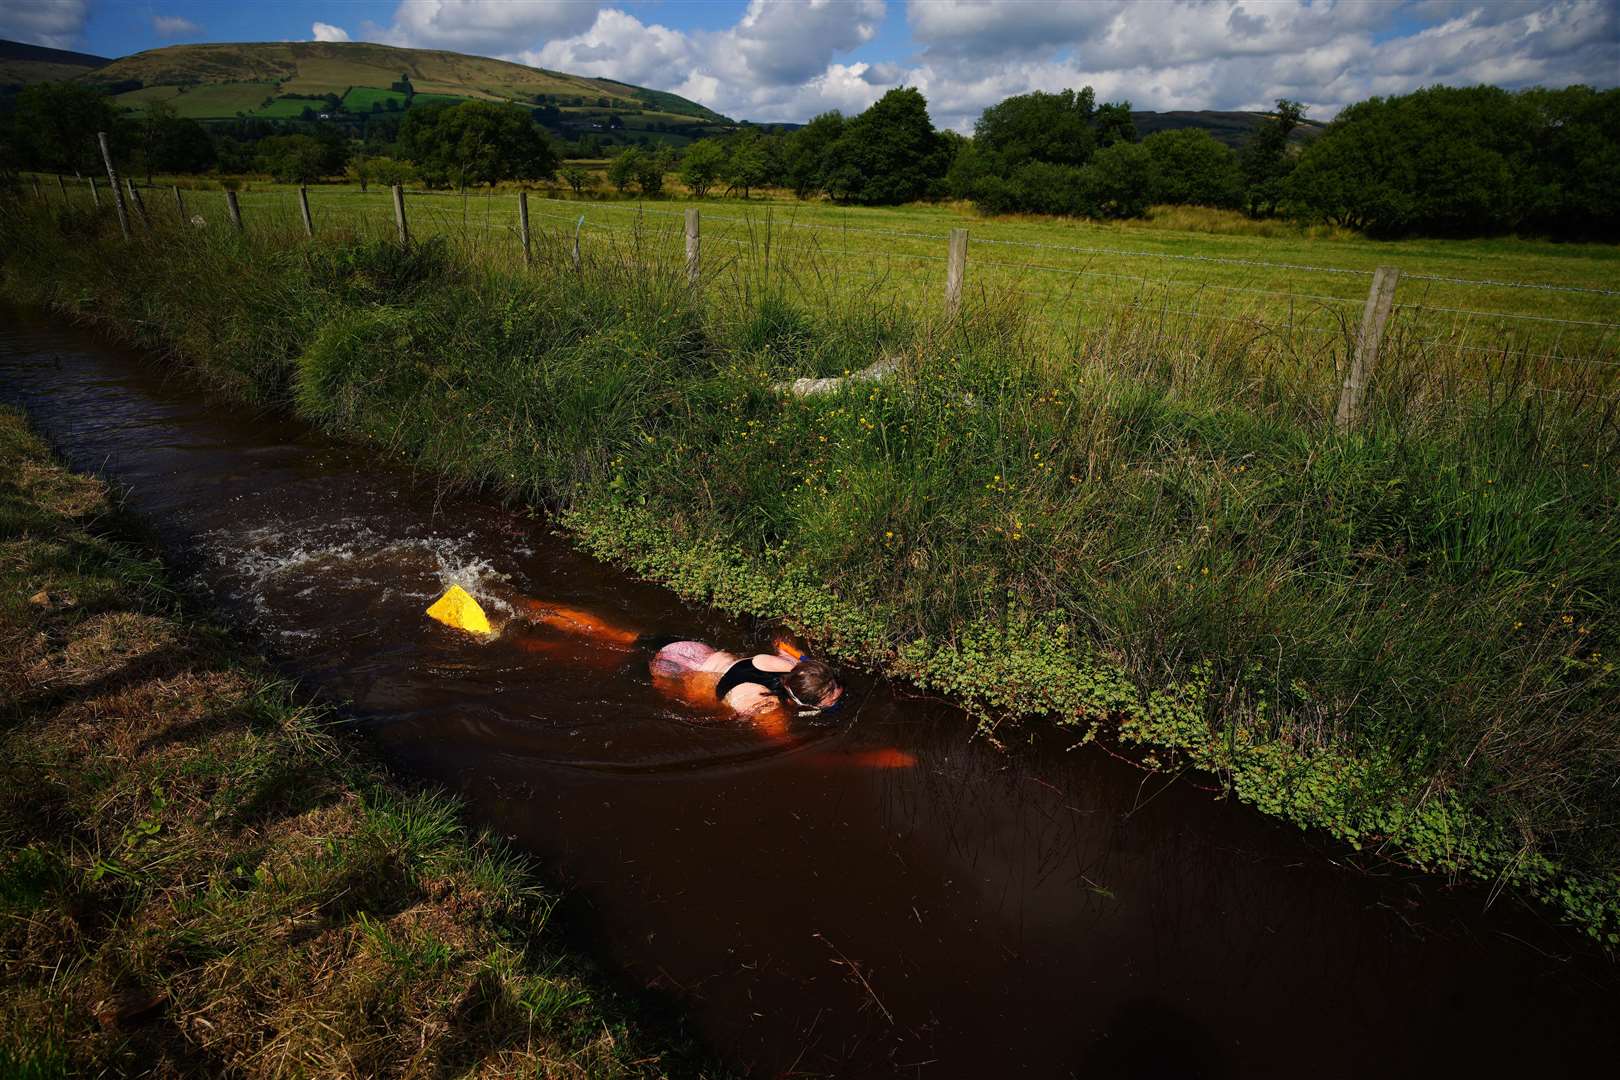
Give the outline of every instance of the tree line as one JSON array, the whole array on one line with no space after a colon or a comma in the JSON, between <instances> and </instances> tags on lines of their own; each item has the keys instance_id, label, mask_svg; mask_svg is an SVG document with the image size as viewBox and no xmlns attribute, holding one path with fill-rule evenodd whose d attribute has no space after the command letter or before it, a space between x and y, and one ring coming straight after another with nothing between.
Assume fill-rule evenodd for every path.
<instances>
[{"instance_id":1,"label":"tree line","mask_svg":"<svg viewBox=\"0 0 1620 1080\"><path fill-rule=\"evenodd\" d=\"M785 187L798 197L874 206L940 199L965 200L985 214L1032 213L1100 218L1142 216L1155 204L1197 205L1337 224L1378 236L1479 236L1521 231L1571 238L1620 239L1620 91L1435 87L1351 105L1303 145L1292 137L1306 110L1283 99L1236 151L1196 128L1174 129L1139 138L1128 101L1098 103L1091 88L1014 95L983 111L970 138L934 127L921 91L895 87L857 116L829 112L788 133L745 124L723 136L700 139L679 152L669 146L628 147L610 161L603 177L581 164L564 164L565 151L523 106L479 101L422 103L379 124L360 140L329 124L245 119L205 127L158 102L136 119L87 86L45 83L24 88L12 113L0 117L0 145L7 161L51 172L95 170L95 131L110 131L119 153L147 172L257 171L296 183L345 174L365 184L419 181L440 188L559 178L578 194L604 181L622 193L659 197L674 174L696 198Z\"/></svg>"}]
</instances>

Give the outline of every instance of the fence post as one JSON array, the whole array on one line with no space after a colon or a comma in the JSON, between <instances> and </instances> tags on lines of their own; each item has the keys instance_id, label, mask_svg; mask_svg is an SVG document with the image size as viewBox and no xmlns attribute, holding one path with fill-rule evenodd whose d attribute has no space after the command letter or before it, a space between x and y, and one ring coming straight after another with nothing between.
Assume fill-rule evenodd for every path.
<instances>
[{"instance_id":1,"label":"fence post","mask_svg":"<svg viewBox=\"0 0 1620 1080\"><path fill-rule=\"evenodd\" d=\"M949 238L945 304L947 317L954 318L959 311L964 278L968 244L968 230L957 228L951 230Z\"/></svg>"},{"instance_id":2,"label":"fence post","mask_svg":"<svg viewBox=\"0 0 1620 1080\"><path fill-rule=\"evenodd\" d=\"M56 174L56 180L64 206L68 204L68 196L63 178L61 174Z\"/></svg>"},{"instance_id":3,"label":"fence post","mask_svg":"<svg viewBox=\"0 0 1620 1080\"><path fill-rule=\"evenodd\" d=\"M87 177L92 198L94 209L99 210L101 203L98 189L97 189L94 176Z\"/></svg>"},{"instance_id":4,"label":"fence post","mask_svg":"<svg viewBox=\"0 0 1620 1080\"><path fill-rule=\"evenodd\" d=\"M579 273L581 269L580 240L580 233L586 217L582 213L577 220L573 239L572 256L572 264L574 272Z\"/></svg>"},{"instance_id":5,"label":"fence post","mask_svg":"<svg viewBox=\"0 0 1620 1080\"><path fill-rule=\"evenodd\" d=\"M108 175L109 183L123 239L127 241L131 238L127 211L124 202L123 194L118 185L118 178L111 153L106 132L98 132L98 141Z\"/></svg>"},{"instance_id":6,"label":"fence post","mask_svg":"<svg viewBox=\"0 0 1620 1080\"><path fill-rule=\"evenodd\" d=\"M409 247L409 235L402 184L394 184L392 188L392 196L399 241L402 247Z\"/></svg>"},{"instance_id":7,"label":"fence post","mask_svg":"<svg viewBox=\"0 0 1620 1080\"><path fill-rule=\"evenodd\" d=\"M225 194L227 207L231 222L238 232L243 231L243 225L237 193L233 190L227 189Z\"/></svg>"},{"instance_id":8,"label":"fence post","mask_svg":"<svg viewBox=\"0 0 1620 1080\"><path fill-rule=\"evenodd\" d=\"M695 288L699 285L701 260L700 212L698 208L688 208L685 212L685 240L686 274L689 286Z\"/></svg>"},{"instance_id":9,"label":"fence post","mask_svg":"<svg viewBox=\"0 0 1620 1080\"><path fill-rule=\"evenodd\" d=\"M530 222L527 195L527 191L519 191L519 204L518 202L520 231L524 263L526 267L532 265Z\"/></svg>"},{"instance_id":10,"label":"fence post","mask_svg":"<svg viewBox=\"0 0 1620 1080\"><path fill-rule=\"evenodd\" d=\"M37 201L44 202L44 196L37 177L32 177L31 180L34 193Z\"/></svg>"},{"instance_id":11,"label":"fence post","mask_svg":"<svg viewBox=\"0 0 1620 1080\"><path fill-rule=\"evenodd\" d=\"M1336 415L1336 426L1341 433L1359 426L1368 384L1376 367L1380 345L1393 305L1399 271L1391 267L1378 267L1375 272L1359 329L1351 362L1341 392Z\"/></svg>"},{"instance_id":12,"label":"fence post","mask_svg":"<svg viewBox=\"0 0 1620 1080\"><path fill-rule=\"evenodd\" d=\"M298 190L298 196L303 224L308 238L313 238L315 234L310 208L307 196L307 188L301 184Z\"/></svg>"},{"instance_id":13,"label":"fence post","mask_svg":"<svg viewBox=\"0 0 1620 1080\"><path fill-rule=\"evenodd\" d=\"M179 220L183 226L186 222L186 209L181 192L177 184L172 186L173 195Z\"/></svg>"},{"instance_id":14,"label":"fence post","mask_svg":"<svg viewBox=\"0 0 1620 1080\"><path fill-rule=\"evenodd\" d=\"M144 227L150 230L151 222L144 206L144 199L134 187L131 178L125 177L125 183L131 203L136 210Z\"/></svg>"}]
</instances>

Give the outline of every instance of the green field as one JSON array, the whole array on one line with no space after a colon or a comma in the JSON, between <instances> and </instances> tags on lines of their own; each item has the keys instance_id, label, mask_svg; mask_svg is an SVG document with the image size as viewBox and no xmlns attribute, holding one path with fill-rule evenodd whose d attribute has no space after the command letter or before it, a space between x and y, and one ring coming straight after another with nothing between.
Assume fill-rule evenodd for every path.
<instances>
[{"instance_id":1,"label":"green field","mask_svg":"<svg viewBox=\"0 0 1620 1080\"><path fill-rule=\"evenodd\" d=\"M342 104L348 111L358 113L371 111L373 104L385 105L390 101L396 102L399 108L403 109L407 102L406 95L397 91L370 87L356 86L351 88L343 95Z\"/></svg>"},{"instance_id":2,"label":"green field","mask_svg":"<svg viewBox=\"0 0 1620 1080\"><path fill-rule=\"evenodd\" d=\"M1395 266L1405 275L1388 333L1412 340L1433 362L1479 367L1528 357L1535 383L1559 390L1592 377L1612 389L1620 353L1620 296L1602 294L1620 280L1620 248L1516 239L1372 241L1346 234L1317 235L1282 223L1250 223L1236 215L1167 209L1155 220L1115 224L1032 218L984 219L961 207L930 206L872 209L780 198L681 200L570 200L556 189L530 194L534 228L570 232L583 212L582 244L603 252L635 248L644 254L675 260L684 250L682 215L689 204L702 213L705 263L718 275L736 277L769 262L777 272L795 275L812 294L879 296L924 310L942 303L948 234L955 227L969 230L966 290L1014 306L1061 338L1100 327L1125 314L1148 315L1169 327L1215 325L1252 333L1295 360L1339 356L1360 317L1375 267ZM507 259L518 254L516 194L507 188L466 194L422 193L410 197L413 228L425 234L471 232L475 242ZM386 192L329 184L311 195L316 217L330 225L386 228L393 219ZM293 212L291 189L255 184L241 195L244 212L278 221Z\"/></svg>"},{"instance_id":3,"label":"green field","mask_svg":"<svg viewBox=\"0 0 1620 1080\"><path fill-rule=\"evenodd\" d=\"M257 114L266 100L277 92L278 86L275 82L242 82L238 83L217 83L183 87L173 86L151 86L115 96L114 101L138 109L153 101L162 100L172 105L181 117L200 120L233 118L240 113Z\"/></svg>"},{"instance_id":4,"label":"green field","mask_svg":"<svg viewBox=\"0 0 1620 1080\"><path fill-rule=\"evenodd\" d=\"M326 108L325 102L319 99L279 97L252 111L250 115L261 118L272 119L299 119L303 114L305 109L313 109L317 114Z\"/></svg>"}]
</instances>

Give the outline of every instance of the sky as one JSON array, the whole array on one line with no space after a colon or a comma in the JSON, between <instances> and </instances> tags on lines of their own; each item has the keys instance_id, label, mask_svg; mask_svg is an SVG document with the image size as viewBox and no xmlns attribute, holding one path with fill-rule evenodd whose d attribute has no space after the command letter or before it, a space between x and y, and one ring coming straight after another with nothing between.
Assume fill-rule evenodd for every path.
<instances>
[{"instance_id":1,"label":"sky","mask_svg":"<svg viewBox=\"0 0 1620 1080\"><path fill-rule=\"evenodd\" d=\"M894 85L916 86L927 96L935 123L967 132L983 108L1015 93L1091 85L1100 100L1128 100L1138 109L1260 109L1282 96L1303 101L1311 118L1326 120L1351 101L1434 85L1620 85L1620 0L1026 0L278 0L0 0L0 37L111 56L189 41L348 40L456 50L673 91L741 120L802 122L828 109L857 113Z\"/></svg>"}]
</instances>

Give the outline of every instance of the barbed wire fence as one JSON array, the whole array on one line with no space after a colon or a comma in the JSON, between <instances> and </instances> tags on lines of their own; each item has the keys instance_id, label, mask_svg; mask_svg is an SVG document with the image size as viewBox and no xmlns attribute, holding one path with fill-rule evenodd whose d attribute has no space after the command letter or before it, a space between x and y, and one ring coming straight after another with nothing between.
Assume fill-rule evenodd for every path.
<instances>
[{"instance_id":1,"label":"barbed wire fence","mask_svg":"<svg viewBox=\"0 0 1620 1080\"><path fill-rule=\"evenodd\" d=\"M532 266L537 241L535 221L579 271L583 245L605 244L634 259L664 250L693 287L739 288L737 276L785 264L783 236L804 235L796 251L821 277L823 261L831 261L834 275L859 278L954 320L970 288L986 296L998 291L1099 321L1122 312L1243 327L1293 342L1298 334L1331 355L1340 384L1335 424L1342 431L1358 426L1386 339L1394 332L1412 349L1466 354L1488 363L1535 363L1554 373L1576 366L1605 376L1573 388L1517 379L1514 392L1620 400L1620 353L1613 344L1620 320L1505 310L1429 299L1435 286L1455 295L1517 291L1527 295L1576 297L1585 306L1614 302L1620 316L1620 288L1434 273L1383 265L1373 269L1140 248L1058 243L995 235L985 228L931 232L863 224L783 220L769 210L759 216L538 196L520 190L515 209L493 195L405 190L391 186L393 237L404 246L412 243L408 202L420 200L437 233L459 234L481 257L516 254ZM103 144L108 189L124 238L156 226L140 191L159 192L180 224L205 225L177 184L165 191L120 178ZM338 209L318 214L304 186L267 193L266 215L313 238L320 228L376 224L365 217L332 225ZM1286 284L1236 284L1177 274L1214 266L1285 279ZM225 190L226 212L233 229L246 228L237 191ZM104 197L92 176L82 197L99 208ZM1459 382L1491 386L1494 381L1455 373ZM53 196L36 182L34 197L48 203ZM59 179L56 197L65 202L73 197ZM715 245L721 253L704 259L704 245ZM1537 336L1514 336L1518 328L1530 328ZM1313 277L1333 289L1305 285Z\"/></svg>"}]
</instances>

